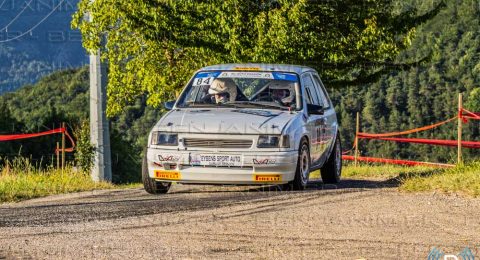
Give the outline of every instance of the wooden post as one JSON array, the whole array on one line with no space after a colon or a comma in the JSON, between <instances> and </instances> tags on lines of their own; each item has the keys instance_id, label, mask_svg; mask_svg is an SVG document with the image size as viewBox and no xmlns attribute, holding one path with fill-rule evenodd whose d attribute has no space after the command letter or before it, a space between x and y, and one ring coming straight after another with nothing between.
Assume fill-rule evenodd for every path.
<instances>
[{"instance_id":1,"label":"wooden post","mask_svg":"<svg viewBox=\"0 0 480 260\"><path fill-rule=\"evenodd\" d=\"M461 93L459 94L458 103L458 131L457 129L458 138L457 136L458 142L457 161L457 165L461 165L463 164L462 151L462 126L463 122L462 118L463 110L462 112L463 106L463 98Z\"/></svg>"},{"instance_id":2,"label":"wooden post","mask_svg":"<svg viewBox=\"0 0 480 260\"><path fill-rule=\"evenodd\" d=\"M358 163L359 149L359 140L358 136L360 131L360 114L361 113L357 112L356 119L356 126L355 143L355 152L354 157L355 155L354 162L355 167L357 167Z\"/></svg>"},{"instance_id":3,"label":"wooden post","mask_svg":"<svg viewBox=\"0 0 480 260\"><path fill-rule=\"evenodd\" d=\"M60 146L58 141L56 144L56 165L57 171L60 167L59 168L60 163L60 159L59 156L60 148L59 150Z\"/></svg>"},{"instance_id":4,"label":"wooden post","mask_svg":"<svg viewBox=\"0 0 480 260\"><path fill-rule=\"evenodd\" d=\"M63 172L65 165L65 123L62 123L62 127L64 130L62 133L62 159L61 166Z\"/></svg>"}]
</instances>

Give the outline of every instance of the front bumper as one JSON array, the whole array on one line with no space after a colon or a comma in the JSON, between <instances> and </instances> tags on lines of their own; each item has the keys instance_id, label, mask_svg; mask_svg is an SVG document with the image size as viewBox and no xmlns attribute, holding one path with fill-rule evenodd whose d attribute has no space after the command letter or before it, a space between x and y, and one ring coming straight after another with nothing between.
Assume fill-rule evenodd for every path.
<instances>
[{"instance_id":1,"label":"front bumper","mask_svg":"<svg viewBox=\"0 0 480 260\"><path fill-rule=\"evenodd\" d=\"M200 152L154 149L147 149L147 160L149 176L159 181L185 183L208 184L282 184L293 180L296 168L298 155L298 151L278 152L201 152L203 153L219 155L240 155L242 159L241 165L233 166L203 166L191 164L191 154Z\"/></svg>"}]
</instances>

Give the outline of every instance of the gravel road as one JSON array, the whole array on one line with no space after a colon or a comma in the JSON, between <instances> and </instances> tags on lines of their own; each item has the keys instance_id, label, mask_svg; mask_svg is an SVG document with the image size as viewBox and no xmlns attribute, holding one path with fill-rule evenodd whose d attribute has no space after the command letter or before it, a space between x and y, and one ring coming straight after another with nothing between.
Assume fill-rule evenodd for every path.
<instances>
[{"instance_id":1,"label":"gravel road","mask_svg":"<svg viewBox=\"0 0 480 260\"><path fill-rule=\"evenodd\" d=\"M414 194L399 192L394 182L388 181L360 180L347 179L337 186L311 185L308 190L301 192L276 191L276 187L232 187L175 185L169 194L161 196L150 196L141 189L95 191L49 197L0 206L0 259L140 259L296 259L300 258L317 259L425 259L432 248L436 247L446 253L458 253L468 246L476 256L480 256L480 200L432 193Z\"/></svg>"}]
</instances>

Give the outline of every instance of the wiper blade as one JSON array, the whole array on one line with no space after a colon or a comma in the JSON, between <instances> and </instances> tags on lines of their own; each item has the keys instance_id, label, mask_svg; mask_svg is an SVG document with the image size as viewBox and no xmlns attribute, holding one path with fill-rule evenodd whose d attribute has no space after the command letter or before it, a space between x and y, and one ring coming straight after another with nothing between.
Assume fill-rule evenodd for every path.
<instances>
[{"instance_id":1,"label":"wiper blade","mask_svg":"<svg viewBox=\"0 0 480 260\"><path fill-rule=\"evenodd\" d=\"M193 102L189 103L185 104L187 105L182 106L182 108L195 107L209 107L213 108L218 107L236 107L236 105L232 103L221 103L217 104L201 103L196 103Z\"/></svg>"},{"instance_id":2,"label":"wiper blade","mask_svg":"<svg viewBox=\"0 0 480 260\"><path fill-rule=\"evenodd\" d=\"M284 110L288 110L288 108L280 105L276 105L268 103L263 103L248 101L239 101L241 102L236 102L233 104L237 104L241 105L243 104L247 105L251 105L260 107L273 108Z\"/></svg>"},{"instance_id":3,"label":"wiper blade","mask_svg":"<svg viewBox=\"0 0 480 260\"><path fill-rule=\"evenodd\" d=\"M193 107L214 107L214 105L213 104L197 103L192 102L188 102L185 104L178 107L184 108Z\"/></svg>"}]
</instances>

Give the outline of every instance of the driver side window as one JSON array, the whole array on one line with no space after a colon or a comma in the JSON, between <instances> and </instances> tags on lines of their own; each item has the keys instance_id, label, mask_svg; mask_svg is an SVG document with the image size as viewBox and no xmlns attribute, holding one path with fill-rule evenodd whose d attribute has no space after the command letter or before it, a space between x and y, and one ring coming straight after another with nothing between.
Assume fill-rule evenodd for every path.
<instances>
[{"instance_id":1,"label":"driver side window","mask_svg":"<svg viewBox=\"0 0 480 260\"><path fill-rule=\"evenodd\" d=\"M321 81L318 75L313 75L314 80L318 87L317 88L319 92L320 100L324 108L329 108L330 106L329 100L328 100L326 91L325 90L324 86Z\"/></svg>"},{"instance_id":2,"label":"driver side window","mask_svg":"<svg viewBox=\"0 0 480 260\"><path fill-rule=\"evenodd\" d=\"M302 79L306 94L307 97L306 98L307 104L320 105L319 100L316 93L314 84L310 74L304 74L303 76L302 74Z\"/></svg>"},{"instance_id":3,"label":"driver side window","mask_svg":"<svg viewBox=\"0 0 480 260\"><path fill-rule=\"evenodd\" d=\"M192 87L192 89L188 94L186 97L186 102L189 103L206 103L210 104L211 103L215 103L213 99L213 96L209 94L208 93L209 86L205 85L206 86L200 86Z\"/></svg>"}]
</instances>

